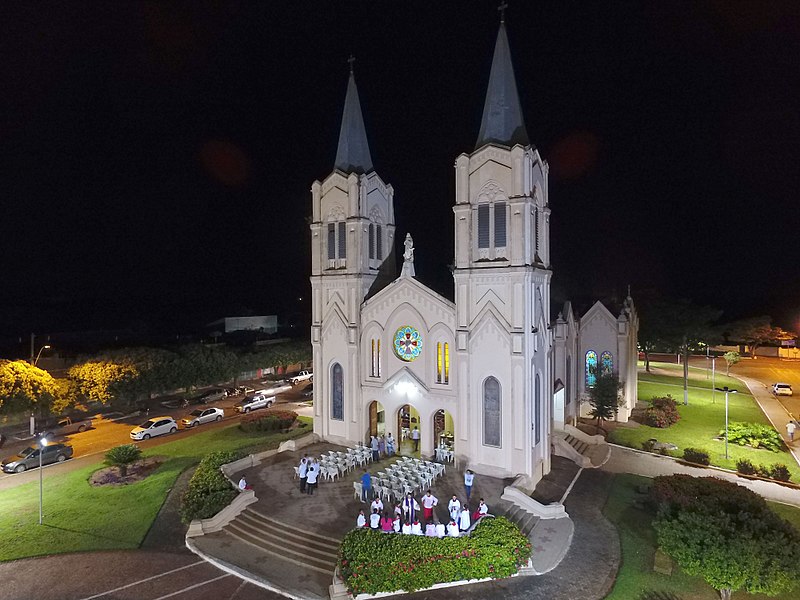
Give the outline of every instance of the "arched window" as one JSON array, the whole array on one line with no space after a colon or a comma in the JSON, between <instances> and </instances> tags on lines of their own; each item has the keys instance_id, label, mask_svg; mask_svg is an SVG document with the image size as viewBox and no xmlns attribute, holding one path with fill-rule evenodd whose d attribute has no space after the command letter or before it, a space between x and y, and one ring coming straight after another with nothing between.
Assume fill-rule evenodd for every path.
<instances>
[{"instance_id":1,"label":"arched window","mask_svg":"<svg viewBox=\"0 0 800 600\"><path fill-rule=\"evenodd\" d=\"M591 350L586 353L585 366L586 387L592 387L595 385L597 377L597 370L598 366L597 361L597 355L595 351Z\"/></svg>"},{"instance_id":2,"label":"arched window","mask_svg":"<svg viewBox=\"0 0 800 600\"><path fill-rule=\"evenodd\" d=\"M487 249L493 247L498 248L502 248L506 247L506 224L507 206L506 202L495 202L493 203L482 203L478 205L478 247L482 249Z\"/></svg>"},{"instance_id":3,"label":"arched window","mask_svg":"<svg viewBox=\"0 0 800 600\"><path fill-rule=\"evenodd\" d=\"M370 259L375 259L375 225L372 223L370 223L368 231L369 256Z\"/></svg>"},{"instance_id":4,"label":"arched window","mask_svg":"<svg viewBox=\"0 0 800 600\"><path fill-rule=\"evenodd\" d=\"M610 352L606 351L601 353L600 368L600 373L603 375L611 375L613 372L613 358Z\"/></svg>"},{"instance_id":5,"label":"arched window","mask_svg":"<svg viewBox=\"0 0 800 600\"><path fill-rule=\"evenodd\" d=\"M344 420L343 391L343 369L339 363L335 363L332 367L331 374L331 418L335 420Z\"/></svg>"},{"instance_id":6,"label":"arched window","mask_svg":"<svg viewBox=\"0 0 800 600\"><path fill-rule=\"evenodd\" d=\"M381 377L381 342L380 338L371 340L371 360L370 377Z\"/></svg>"},{"instance_id":7,"label":"arched window","mask_svg":"<svg viewBox=\"0 0 800 600\"><path fill-rule=\"evenodd\" d=\"M534 407L533 424L535 440L534 441L535 445L539 444L541 440L541 424L542 420L541 415L541 386L539 373L535 378L534 403Z\"/></svg>"},{"instance_id":8,"label":"arched window","mask_svg":"<svg viewBox=\"0 0 800 600\"><path fill-rule=\"evenodd\" d=\"M437 342L437 368L436 383L449 384L449 379L450 364L449 357L449 344L446 342Z\"/></svg>"},{"instance_id":9,"label":"arched window","mask_svg":"<svg viewBox=\"0 0 800 600\"><path fill-rule=\"evenodd\" d=\"M567 356L566 361L566 399L565 404L569 404L571 400L571 378L572 374L571 367L571 356Z\"/></svg>"},{"instance_id":10,"label":"arched window","mask_svg":"<svg viewBox=\"0 0 800 600\"><path fill-rule=\"evenodd\" d=\"M490 376L484 381L483 388L483 444L487 446L501 447L501 390L499 381L495 378Z\"/></svg>"}]
</instances>

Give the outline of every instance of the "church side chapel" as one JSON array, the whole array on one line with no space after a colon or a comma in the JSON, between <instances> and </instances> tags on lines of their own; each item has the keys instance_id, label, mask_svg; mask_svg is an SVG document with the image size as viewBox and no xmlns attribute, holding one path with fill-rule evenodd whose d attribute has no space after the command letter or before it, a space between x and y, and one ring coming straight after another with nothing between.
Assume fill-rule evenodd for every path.
<instances>
[{"instance_id":1,"label":"church side chapel","mask_svg":"<svg viewBox=\"0 0 800 600\"><path fill-rule=\"evenodd\" d=\"M599 301L579 318L570 304L551 308L550 215L548 165L528 138L516 85L505 23L500 22L482 117L474 149L455 158L453 299L443 297L415 279L414 255L417 250L410 232L396 240L393 186L382 179L372 161L351 61L334 170L312 186L312 340L317 399L314 405L314 430L323 440L348 445L368 441L371 435L393 435L400 453L455 461L459 468L500 477L524 476L534 486L550 469L553 439L588 408L581 401L599 373L615 372L623 383L623 402L617 418L626 421L636 400L636 340L639 320L629 294L616 316ZM397 277L393 249L402 250L402 269Z\"/></svg>"}]
</instances>

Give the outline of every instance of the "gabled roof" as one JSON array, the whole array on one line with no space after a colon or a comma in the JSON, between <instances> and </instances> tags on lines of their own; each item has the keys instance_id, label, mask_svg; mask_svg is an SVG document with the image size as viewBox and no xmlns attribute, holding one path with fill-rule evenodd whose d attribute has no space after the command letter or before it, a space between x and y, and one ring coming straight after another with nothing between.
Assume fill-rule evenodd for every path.
<instances>
[{"instance_id":1,"label":"gabled roof","mask_svg":"<svg viewBox=\"0 0 800 600\"><path fill-rule=\"evenodd\" d=\"M510 147L519 144L525 146L530 144L526 130L516 85L505 24L501 22L496 42L480 130L475 149L490 143L495 143Z\"/></svg>"},{"instance_id":2,"label":"gabled roof","mask_svg":"<svg viewBox=\"0 0 800 600\"><path fill-rule=\"evenodd\" d=\"M369 148L357 89L352 70L348 82L335 163L335 168L346 173L354 173L363 174L374 170Z\"/></svg>"}]
</instances>

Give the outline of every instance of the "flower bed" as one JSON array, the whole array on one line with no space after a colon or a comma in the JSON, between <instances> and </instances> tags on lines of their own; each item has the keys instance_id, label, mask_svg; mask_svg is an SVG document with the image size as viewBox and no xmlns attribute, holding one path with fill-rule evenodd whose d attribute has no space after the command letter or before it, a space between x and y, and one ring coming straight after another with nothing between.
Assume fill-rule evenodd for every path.
<instances>
[{"instance_id":1,"label":"flower bed","mask_svg":"<svg viewBox=\"0 0 800 600\"><path fill-rule=\"evenodd\" d=\"M261 413L251 413L242 417L239 427L244 432L261 431L265 432L287 430L296 422L298 415L293 411L274 409L269 409Z\"/></svg>"},{"instance_id":2,"label":"flower bed","mask_svg":"<svg viewBox=\"0 0 800 600\"><path fill-rule=\"evenodd\" d=\"M238 493L220 470L220 466L242 458L242 453L237 451L220 451L208 454L200 463L191 478L187 489L182 498L180 512L183 520L186 524L194 519L210 518L229 504Z\"/></svg>"},{"instance_id":3,"label":"flower bed","mask_svg":"<svg viewBox=\"0 0 800 600\"><path fill-rule=\"evenodd\" d=\"M476 579L509 577L517 572L520 566L527 564L532 546L514 524L502 517L482 521L469 536L454 538L436 538L384 533L367 529L356 529L347 534L342 543L338 566L349 591L354 595L361 593L375 594L380 592L413 591L446 582Z\"/></svg>"}]
</instances>

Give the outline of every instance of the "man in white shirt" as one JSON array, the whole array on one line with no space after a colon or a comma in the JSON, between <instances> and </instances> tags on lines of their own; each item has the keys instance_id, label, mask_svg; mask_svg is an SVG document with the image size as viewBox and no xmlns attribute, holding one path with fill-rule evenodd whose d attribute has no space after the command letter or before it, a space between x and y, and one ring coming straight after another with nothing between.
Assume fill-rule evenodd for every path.
<instances>
[{"instance_id":1,"label":"man in white shirt","mask_svg":"<svg viewBox=\"0 0 800 600\"><path fill-rule=\"evenodd\" d=\"M448 510L452 521L456 521L461 510L461 503L454 494L448 504Z\"/></svg>"},{"instance_id":2,"label":"man in white shirt","mask_svg":"<svg viewBox=\"0 0 800 600\"><path fill-rule=\"evenodd\" d=\"M446 529L444 524L442 523L437 523L436 526L436 534L438 538L441 538L445 537L446 533Z\"/></svg>"},{"instance_id":3,"label":"man in white shirt","mask_svg":"<svg viewBox=\"0 0 800 600\"><path fill-rule=\"evenodd\" d=\"M357 526L358 528L362 528L366 526L366 517L365 517L363 509L359 511L359 514L357 518Z\"/></svg>"},{"instance_id":4,"label":"man in white shirt","mask_svg":"<svg viewBox=\"0 0 800 600\"><path fill-rule=\"evenodd\" d=\"M370 528L376 530L380 528L380 520L381 518L379 513L377 510L373 510L372 514L370 516Z\"/></svg>"},{"instance_id":5,"label":"man in white shirt","mask_svg":"<svg viewBox=\"0 0 800 600\"><path fill-rule=\"evenodd\" d=\"M473 515L473 520L477 521L480 517L488 513L488 507L485 503L483 498L481 498L477 509Z\"/></svg>"},{"instance_id":6,"label":"man in white shirt","mask_svg":"<svg viewBox=\"0 0 800 600\"><path fill-rule=\"evenodd\" d=\"M420 523L419 520L415 520L413 524L412 522L411 529L411 534L414 535L423 535L422 528Z\"/></svg>"},{"instance_id":7,"label":"man in white shirt","mask_svg":"<svg viewBox=\"0 0 800 600\"><path fill-rule=\"evenodd\" d=\"M384 506L379 496L375 496L375 498L371 504L370 509L371 511L378 510L379 514L383 512Z\"/></svg>"},{"instance_id":8,"label":"man in white shirt","mask_svg":"<svg viewBox=\"0 0 800 600\"><path fill-rule=\"evenodd\" d=\"M419 448L420 433L417 427L415 426L411 433L411 439L413 440L414 444L414 452L418 452Z\"/></svg>"},{"instance_id":9,"label":"man in white shirt","mask_svg":"<svg viewBox=\"0 0 800 600\"><path fill-rule=\"evenodd\" d=\"M447 527L447 535L450 537L459 537L460 533L459 532L459 528L455 521L451 521Z\"/></svg>"},{"instance_id":10,"label":"man in white shirt","mask_svg":"<svg viewBox=\"0 0 800 600\"><path fill-rule=\"evenodd\" d=\"M238 484L240 491L243 491L248 489L252 489L247 483L245 478L246 477L242 476Z\"/></svg>"},{"instance_id":11,"label":"man in white shirt","mask_svg":"<svg viewBox=\"0 0 800 600\"><path fill-rule=\"evenodd\" d=\"M416 517L416 512L421 508L417 502L409 491L404 499L402 505L403 517L404 521L409 522L409 523L414 521Z\"/></svg>"},{"instance_id":12,"label":"man in white shirt","mask_svg":"<svg viewBox=\"0 0 800 600\"><path fill-rule=\"evenodd\" d=\"M470 470L466 470L464 477L464 483L466 491L467 502L469 502L473 483L474 479L474 473Z\"/></svg>"},{"instance_id":13,"label":"man in white shirt","mask_svg":"<svg viewBox=\"0 0 800 600\"><path fill-rule=\"evenodd\" d=\"M422 499L422 504L424 513L424 517L426 522L430 522L433 518L433 511L434 507L438 504L438 499L434 496L432 494L430 490L428 490Z\"/></svg>"},{"instance_id":14,"label":"man in white shirt","mask_svg":"<svg viewBox=\"0 0 800 600\"><path fill-rule=\"evenodd\" d=\"M459 516L459 520L458 521L460 530L463 532L468 530L470 528L471 524L469 509L468 505L465 504Z\"/></svg>"},{"instance_id":15,"label":"man in white shirt","mask_svg":"<svg viewBox=\"0 0 800 600\"><path fill-rule=\"evenodd\" d=\"M317 484L317 480L319 473L319 467L312 462L309 466L307 472L307 494L312 496Z\"/></svg>"},{"instance_id":16,"label":"man in white shirt","mask_svg":"<svg viewBox=\"0 0 800 600\"><path fill-rule=\"evenodd\" d=\"M307 455L302 458L298 468L298 473L300 480L300 489L301 493L306 493L306 480L308 463Z\"/></svg>"}]
</instances>

